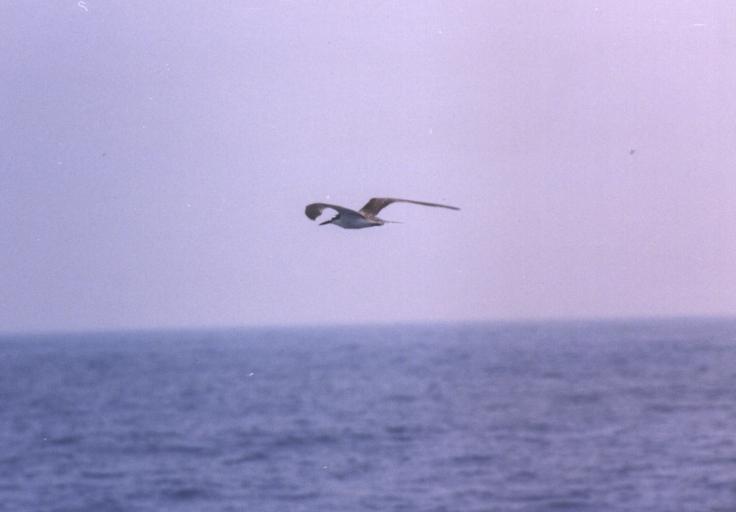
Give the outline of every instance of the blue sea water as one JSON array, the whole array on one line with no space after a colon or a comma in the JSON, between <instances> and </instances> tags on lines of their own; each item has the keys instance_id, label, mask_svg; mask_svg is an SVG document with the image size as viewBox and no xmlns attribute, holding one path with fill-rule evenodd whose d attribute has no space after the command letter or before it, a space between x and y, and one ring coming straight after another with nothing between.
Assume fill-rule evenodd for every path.
<instances>
[{"instance_id":1,"label":"blue sea water","mask_svg":"<svg viewBox=\"0 0 736 512\"><path fill-rule=\"evenodd\" d=\"M5 338L0 341L0 511L98 512L133 511L413 511L479 512L484 511L736 511L736 321L675 320L636 322L435 325L98 334Z\"/></svg>"}]
</instances>

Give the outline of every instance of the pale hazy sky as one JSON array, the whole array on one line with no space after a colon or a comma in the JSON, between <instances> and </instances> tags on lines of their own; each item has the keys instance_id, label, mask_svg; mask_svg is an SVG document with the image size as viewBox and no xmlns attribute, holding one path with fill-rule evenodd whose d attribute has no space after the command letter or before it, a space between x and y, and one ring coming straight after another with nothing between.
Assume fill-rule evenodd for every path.
<instances>
[{"instance_id":1,"label":"pale hazy sky","mask_svg":"<svg viewBox=\"0 0 736 512\"><path fill-rule=\"evenodd\" d=\"M393 321L716 314L736 314L736 3L728 1L286 2L70 1L32 2L5 0L0 11L0 331ZM404 223L362 230L344 230L311 222L302 213L306 203L325 200L357 209L371 196L395 196L458 205L460 212L405 205L390 206L381 216Z\"/></svg>"}]
</instances>

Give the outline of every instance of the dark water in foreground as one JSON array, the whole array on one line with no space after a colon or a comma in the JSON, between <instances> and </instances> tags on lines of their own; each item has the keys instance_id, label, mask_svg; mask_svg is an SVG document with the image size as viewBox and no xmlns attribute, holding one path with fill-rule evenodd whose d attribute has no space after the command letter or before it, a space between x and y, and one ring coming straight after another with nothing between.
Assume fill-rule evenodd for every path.
<instances>
[{"instance_id":1,"label":"dark water in foreground","mask_svg":"<svg viewBox=\"0 0 736 512\"><path fill-rule=\"evenodd\" d=\"M345 511L736 511L736 322L682 321L641 323L431 326L254 331L116 334L2 340L0 344L0 511L26 511Z\"/></svg>"}]
</instances>

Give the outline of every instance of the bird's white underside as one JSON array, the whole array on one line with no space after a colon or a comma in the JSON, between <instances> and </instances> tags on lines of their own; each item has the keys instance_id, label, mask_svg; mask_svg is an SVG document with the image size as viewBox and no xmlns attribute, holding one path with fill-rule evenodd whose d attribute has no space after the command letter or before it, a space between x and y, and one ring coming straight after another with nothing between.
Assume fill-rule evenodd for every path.
<instances>
[{"instance_id":1,"label":"bird's white underside","mask_svg":"<svg viewBox=\"0 0 736 512\"><path fill-rule=\"evenodd\" d=\"M343 228L350 229L357 229L381 225L384 223L377 219L369 219L356 215L348 215L342 212L332 223Z\"/></svg>"}]
</instances>

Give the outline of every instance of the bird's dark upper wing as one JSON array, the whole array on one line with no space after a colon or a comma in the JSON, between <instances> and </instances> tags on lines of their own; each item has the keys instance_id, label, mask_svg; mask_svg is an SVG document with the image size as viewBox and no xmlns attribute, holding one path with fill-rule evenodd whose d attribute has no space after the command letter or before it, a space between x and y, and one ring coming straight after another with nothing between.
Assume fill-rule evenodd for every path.
<instances>
[{"instance_id":1,"label":"bird's dark upper wing","mask_svg":"<svg viewBox=\"0 0 736 512\"><path fill-rule=\"evenodd\" d=\"M329 208L333 209L340 213L356 215L358 213L350 209L335 205L323 203L313 203L306 206L305 211L306 216L313 220L317 218L322 213L324 209Z\"/></svg>"},{"instance_id":2,"label":"bird's dark upper wing","mask_svg":"<svg viewBox=\"0 0 736 512\"><path fill-rule=\"evenodd\" d=\"M364 215L370 217L377 215L381 210L393 203L399 202L415 204L434 207L440 207L455 210L459 210L459 208L452 206L434 203L404 199L392 198L372 198L364 205L360 211Z\"/></svg>"}]
</instances>

